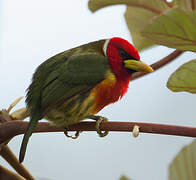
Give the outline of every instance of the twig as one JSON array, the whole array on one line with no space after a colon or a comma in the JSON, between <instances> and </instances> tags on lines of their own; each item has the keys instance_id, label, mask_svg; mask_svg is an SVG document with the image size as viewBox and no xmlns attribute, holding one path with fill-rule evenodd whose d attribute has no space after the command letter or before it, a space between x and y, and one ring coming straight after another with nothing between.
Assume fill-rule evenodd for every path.
<instances>
[{"instance_id":1,"label":"twig","mask_svg":"<svg viewBox=\"0 0 196 180\"><path fill-rule=\"evenodd\" d=\"M150 66L155 70L153 71L157 70L167 64L171 62L183 53L185 51L178 50L173 51L172 53L165 57L153 64ZM137 72L133 74L132 75L131 81L132 80L134 80L148 74L152 74L150 73L141 72Z\"/></svg>"},{"instance_id":2,"label":"twig","mask_svg":"<svg viewBox=\"0 0 196 180\"><path fill-rule=\"evenodd\" d=\"M106 131L113 131L130 132L132 131L134 126L136 125L140 127L140 132L146 133L163 134L172 135L183 136L192 137L196 137L196 127L192 127L180 126L172 125L158 124L152 123L130 122L113 122L109 121L111 122L105 122L101 123L100 128L101 130ZM7 122L5 123L0 125L0 143L2 143L9 139L15 137L13 136L19 135L25 133L26 129L28 125L28 122L20 121L21 120ZM69 126L68 131L96 131L95 124L97 123L93 122L83 122ZM34 131L34 132L38 133L43 132L62 132L65 130L64 129L53 126L46 122L41 122L39 123L38 123Z\"/></svg>"},{"instance_id":3,"label":"twig","mask_svg":"<svg viewBox=\"0 0 196 180\"><path fill-rule=\"evenodd\" d=\"M10 172L5 169L1 168L1 169L3 172L3 176L5 175L6 178L4 179L22 179L27 178L25 179L31 180L35 180L25 167L21 164L20 164L18 160L14 154L8 146L7 144L11 139L11 138L7 140L0 144L0 154L21 176L25 178L21 178L20 176L19 176L11 178L11 177L6 177L12 175L13 177L15 174L15 173L13 174L10 170ZM19 98L18 98L12 103L8 109L9 110L1 110L0 113L0 126L5 123L10 122L13 120L9 114L10 110L20 101L22 97L21 97Z\"/></svg>"},{"instance_id":4,"label":"twig","mask_svg":"<svg viewBox=\"0 0 196 180\"><path fill-rule=\"evenodd\" d=\"M195 1L193 0L191 0L191 5L193 12L195 9Z\"/></svg>"},{"instance_id":5,"label":"twig","mask_svg":"<svg viewBox=\"0 0 196 180\"><path fill-rule=\"evenodd\" d=\"M4 168L4 167L0 165L0 179L3 180L24 180L26 179L21 176L11 171L6 168Z\"/></svg>"},{"instance_id":6,"label":"twig","mask_svg":"<svg viewBox=\"0 0 196 180\"><path fill-rule=\"evenodd\" d=\"M29 180L35 180L25 167L20 163L19 162L15 155L13 153L7 145L3 146L0 152L0 155L13 167L16 171L17 172L22 176Z\"/></svg>"},{"instance_id":7,"label":"twig","mask_svg":"<svg viewBox=\"0 0 196 180\"><path fill-rule=\"evenodd\" d=\"M0 123L4 123L8 121L11 121L12 120L7 111L8 110L2 109L4 110L0 110Z\"/></svg>"},{"instance_id":8,"label":"twig","mask_svg":"<svg viewBox=\"0 0 196 180\"><path fill-rule=\"evenodd\" d=\"M8 113L20 102L23 97L22 95L21 97L17 98L9 107L7 110Z\"/></svg>"}]
</instances>

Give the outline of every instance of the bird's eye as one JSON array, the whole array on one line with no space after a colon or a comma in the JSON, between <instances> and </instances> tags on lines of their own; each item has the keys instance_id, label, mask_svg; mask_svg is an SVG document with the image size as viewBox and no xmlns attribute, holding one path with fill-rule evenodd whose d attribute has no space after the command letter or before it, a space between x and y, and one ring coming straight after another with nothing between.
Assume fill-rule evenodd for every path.
<instances>
[{"instance_id":1,"label":"bird's eye","mask_svg":"<svg viewBox=\"0 0 196 180\"><path fill-rule=\"evenodd\" d=\"M124 59L127 55L127 54L123 49L119 49L119 55Z\"/></svg>"},{"instance_id":2,"label":"bird's eye","mask_svg":"<svg viewBox=\"0 0 196 180\"><path fill-rule=\"evenodd\" d=\"M134 58L130 55L124 50L123 49L119 49L119 54L123 60L134 59L136 58Z\"/></svg>"}]
</instances>

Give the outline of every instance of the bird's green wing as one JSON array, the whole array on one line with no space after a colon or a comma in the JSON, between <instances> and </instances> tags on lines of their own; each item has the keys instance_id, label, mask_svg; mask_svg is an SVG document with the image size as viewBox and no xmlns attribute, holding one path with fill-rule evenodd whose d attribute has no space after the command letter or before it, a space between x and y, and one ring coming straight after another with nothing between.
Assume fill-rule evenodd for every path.
<instances>
[{"instance_id":1,"label":"bird's green wing","mask_svg":"<svg viewBox=\"0 0 196 180\"><path fill-rule=\"evenodd\" d=\"M57 61L50 59L50 65L46 63L46 66L40 67L34 75L32 84L30 86L27 95L27 105L30 109L30 122L26 132L25 133L20 151L19 159L21 163L23 161L28 141L38 121L49 111L67 100L75 95L80 93L89 91L97 84L102 81L105 77L105 73L109 67L108 61L106 57L97 53L92 53L88 53L73 55L66 59L61 59Z\"/></svg>"},{"instance_id":2,"label":"bird's green wing","mask_svg":"<svg viewBox=\"0 0 196 180\"><path fill-rule=\"evenodd\" d=\"M106 71L109 67L108 60L103 55L99 55L95 53L89 53L87 54L79 54L71 56L60 68L58 71L51 73L45 82L43 88L41 96L41 103L43 115L51 109L77 94L83 92L89 91L91 89L97 84L103 80L104 80Z\"/></svg>"}]
</instances>

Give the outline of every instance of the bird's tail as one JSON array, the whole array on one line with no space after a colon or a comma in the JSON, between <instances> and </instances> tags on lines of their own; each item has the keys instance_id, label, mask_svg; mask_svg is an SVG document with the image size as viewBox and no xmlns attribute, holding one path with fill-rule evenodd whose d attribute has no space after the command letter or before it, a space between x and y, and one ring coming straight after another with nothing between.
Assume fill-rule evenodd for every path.
<instances>
[{"instance_id":1,"label":"bird's tail","mask_svg":"<svg viewBox=\"0 0 196 180\"><path fill-rule=\"evenodd\" d=\"M30 121L26 131L23 138L22 143L20 150L19 157L19 162L21 163L23 162L26 151L27 146L29 139L32 134L35 127L36 127L37 123L38 122L40 118L40 114L39 113L35 113L31 119L30 117Z\"/></svg>"}]
</instances>

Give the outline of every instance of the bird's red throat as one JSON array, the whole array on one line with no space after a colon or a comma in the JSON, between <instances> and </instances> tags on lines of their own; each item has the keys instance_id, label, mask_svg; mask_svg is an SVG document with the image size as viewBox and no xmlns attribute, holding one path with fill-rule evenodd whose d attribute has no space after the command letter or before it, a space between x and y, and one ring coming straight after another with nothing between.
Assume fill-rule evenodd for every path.
<instances>
[{"instance_id":1,"label":"bird's red throat","mask_svg":"<svg viewBox=\"0 0 196 180\"><path fill-rule=\"evenodd\" d=\"M95 109L95 113L99 112L101 110L106 106L110 104L114 103L123 97L123 95L127 92L129 84L130 78L130 76L129 75L126 79L122 80L123 79L117 79L116 77L116 81L113 83L110 82L106 80L101 83L94 88L94 92L96 97Z\"/></svg>"}]
</instances>

